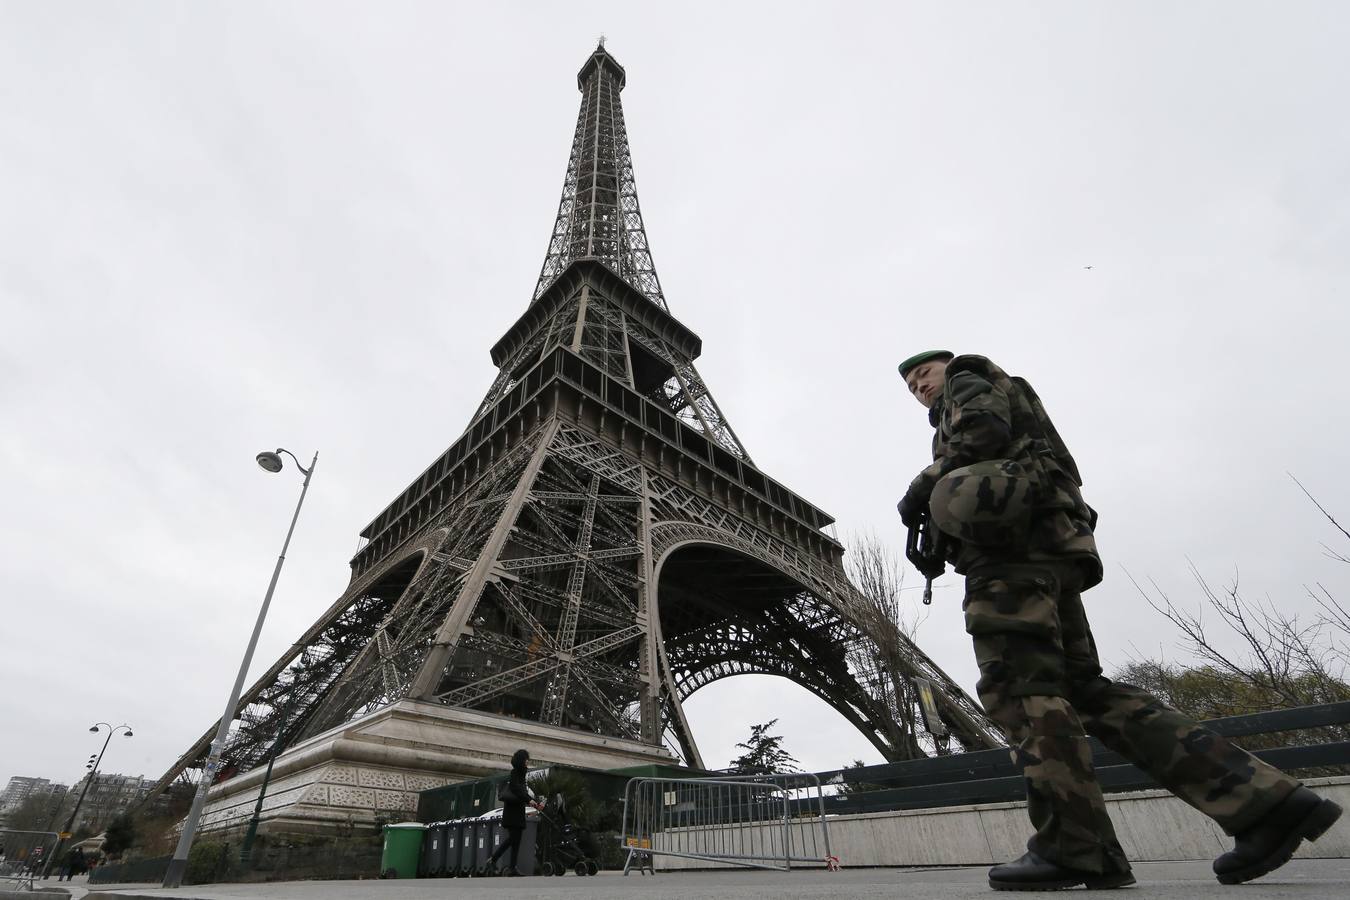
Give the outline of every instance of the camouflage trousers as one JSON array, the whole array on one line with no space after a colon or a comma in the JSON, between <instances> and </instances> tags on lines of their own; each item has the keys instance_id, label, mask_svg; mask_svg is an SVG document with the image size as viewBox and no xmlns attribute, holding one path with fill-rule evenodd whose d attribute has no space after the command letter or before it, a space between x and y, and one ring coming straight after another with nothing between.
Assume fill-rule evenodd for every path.
<instances>
[{"instance_id":1,"label":"camouflage trousers","mask_svg":"<svg viewBox=\"0 0 1350 900\"><path fill-rule=\"evenodd\" d=\"M1024 770L1029 816L1036 831L1027 847L1041 857L1063 866L1096 873L1114 873L1130 867L1119 843L1094 774L1088 733L1141 769L1186 802L1212 818L1231 836L1255 823L1295 788L1299 783L1193 721L1140 688L1104 679L1080 595L1081 575L1073 562L1054 561L980 566L968 571L964 606L966 629L972 636L980 674L977 691L986 712L1006 731L1013 744L1013 759Z\"/></svg>"}]
</instances>

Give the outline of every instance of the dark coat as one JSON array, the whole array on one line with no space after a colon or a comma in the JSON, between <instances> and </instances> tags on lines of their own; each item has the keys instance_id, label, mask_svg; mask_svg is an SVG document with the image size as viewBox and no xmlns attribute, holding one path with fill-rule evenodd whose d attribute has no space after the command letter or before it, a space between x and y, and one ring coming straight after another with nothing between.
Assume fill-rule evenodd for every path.
<instances>
[{"instance_id":1,"label":"dark coat","mask_svg":"<svg viewBox=\"0 0 1350 900\"><path fill-rule=\"evenodd\" d=\"M530 793L526 785L526 770L522 767L512 769L508 782L510 799L503 799L502 828L524 828L526 824L525 807Z\"/></svg>"}]
</instances>

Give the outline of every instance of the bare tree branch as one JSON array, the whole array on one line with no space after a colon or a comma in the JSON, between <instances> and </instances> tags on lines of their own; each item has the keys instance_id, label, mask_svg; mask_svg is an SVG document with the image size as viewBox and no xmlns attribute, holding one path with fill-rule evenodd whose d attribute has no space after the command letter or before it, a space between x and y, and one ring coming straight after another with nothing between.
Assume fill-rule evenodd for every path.
<instances>
[{"instance_id":1,"label":"bare tree branch","mask_svg":"<svg viewBox=\"0 0 1350 900\"><path fill-rule=\"evenodd\" d=\"M1285 613L1269 598L1253 602L1242 595L1236 573L1233 582L1221 591L1215 590L1192 563L1191 572L1206 602L1194 611L1181 608L1153 581L1151 594L1127 571L1127 575L1148 604L1177 628L1183 639L1180 646L1226 678L1249 685L1268 704L1295 706L1350 698L1350 689L1345 682L1350 657L1344 645L1328 635L1328 629L1339 629L1350 634L1350 615L1329 595L1322 605L1327 614L1310 623L1301 622L1298 616ZM1128 666L1132 675L1166 683L1170 669L1163 662L1150 669L1151 661L1135 660ZM1212 637L1202 616L1206 607L1218 615L1224 634ZM1220 647L1222 636L1236 638L1245 649L1239 656Z\"/></svg>"},{"instance_id":2,"label":"bare tree branch","mask_svg":"<svg viewBox=\"0 0 1350 900\"><path fill-rule=\"evenodd\" d=\"M1201 592L1201 602L1193 609L1181 607L1151 578L1146 588L1127 571L1130 582L1152 608L1176 627L1182 639L1178 646L1196 659L1199 665L1168 663L1161 649L1154 660L1135 652L1130 662L1115 674L1122 680L1140 685L1198 720L1282 707L1310 705L1350 700L1350 611L1321 583L1303 590L1320 608L1314 619L1288 611L1268 595L1256 601L1243 595L1237 571L1227 586L1217 590L1203 576L1194 563L1188 560L1190 572ZM1334 726L1281 734L1244 738L1241 742L1249 748L1342 740L1350 738L1350 726ZM1290 474L1321 513L1348 539L1350 533ZM1329 557L1350 564L1350 557L1323 544Z\"/></svg>"},{"instance_id":3,"label":"bare tree branch","mask_svg":"<svg viewBox=\"0 0 1350 900\"><path fill-rule=\"evenodd\" d=\"M905 674L909 669L907 648L928 614L902 602L904 575L901 561L889 544L870 532L851 536L845 562L847 573L864 601L859 612L860 626L869 639L849 647L846 655L850 667L873 696L883 700L903 732L900 737L912 756L924 756L923 740L932 743L925 735L922 739L917 723L917 697L914 685Z\"/></svg>"},{"instance_id":4,"label":"bare tree branch","mask_svg":"<svg viewBox=\"0 0 1350 900\"><path fill-rule=\"evenodd\" d=\"M1350 539L1350 532L1344 527L1340 525L1337 521L1298 480L1292 473L1286 472L1295 483L1312 502L1329 522L1335 527L1348 539ZM1350 562L1343 557L1338 557L1345 561Z\"/></svg>"}]
</instances>

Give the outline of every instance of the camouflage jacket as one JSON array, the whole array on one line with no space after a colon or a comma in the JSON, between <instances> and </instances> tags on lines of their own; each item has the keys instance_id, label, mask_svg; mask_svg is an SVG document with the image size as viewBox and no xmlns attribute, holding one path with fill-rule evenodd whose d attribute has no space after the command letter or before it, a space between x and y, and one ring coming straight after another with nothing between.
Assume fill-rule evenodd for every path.
<instances>
[{"instance_id":1,"label":"camouflage jacket","mask_svg":"<svg viewBox=\"0 0 1350 900\"><path fill-rule=\"evenodd\" d=\"M985 357L964 354L948 363L943 391L929 411L929 419L935 430L932 447L934 462L917 475L910 491L927 498L939 479L953 471L980 461L1009 459L1021 465L1031 476L1032 513L1024 540L1013 548L990 549L965 543L955 550L952 561L960 574L975 566L1028 560L1073 557L1082 561L1086 588L1101 581L1102 570L1093 535L1096 515L1082 498L1079 471L1034 390L1024 379L1012 377Z\"/></svg>"}]
</instances>

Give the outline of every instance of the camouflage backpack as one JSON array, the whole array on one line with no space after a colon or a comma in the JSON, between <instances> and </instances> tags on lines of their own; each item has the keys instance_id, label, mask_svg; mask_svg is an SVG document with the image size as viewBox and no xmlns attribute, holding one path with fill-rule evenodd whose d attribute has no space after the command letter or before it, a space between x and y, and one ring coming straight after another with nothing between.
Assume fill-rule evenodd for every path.
<instances>
[{"instance_id":1,"label":"camouflage backpack","mask_svg":"<svg viewBox=\"0 0 1350 900\"><path fill-rule=\"evenodd\" d=\"M1024 541L1036 506L1037 483L1022 465L1009 458L979 462L950 472L936 483L929 502L930 514L935 525L945 533L962 541L984 546L1006 546Z\"/></svg>"},{"instance_id":2,"label":"camouflage backpack","mask_svg":"<svg viewBox=\"0 0 1350 900\"><path fill-rule=\"evenodd\" d=\"M934 523L944 532L963 541L985 546L1005 546L1026 542L1034 513L1053 510L1071 510L1086 507L1076 489L1082 483L1077 466L1031 385L1021 377L1012 377L986 358L977 356L961 356L951 362L952 369L971 371L1003 391L1009 401L1013 439L1006 458L979 462L950 472L935 484L929 504Z\"/></svg>"},{"instance_id":3,"label":"camouflage backpack","mask_svg":"<svg viewBox=\"0 0 1350 900\"><path fill-rule=\"evenodd\" d=\"M1076 463L1047 413L1042 402L1033 387L1023 377L1013 375L1009 380L1019 388L1039 426L1040 436L1049 446L1050 451L1054 458L1072 479L1075 485L1081 487L1083 482Z\"/></svg>"}]
</instances>

